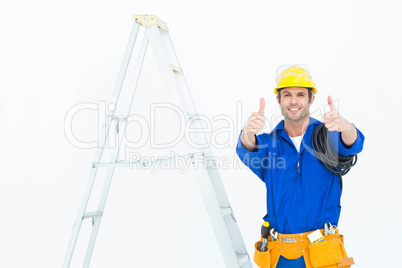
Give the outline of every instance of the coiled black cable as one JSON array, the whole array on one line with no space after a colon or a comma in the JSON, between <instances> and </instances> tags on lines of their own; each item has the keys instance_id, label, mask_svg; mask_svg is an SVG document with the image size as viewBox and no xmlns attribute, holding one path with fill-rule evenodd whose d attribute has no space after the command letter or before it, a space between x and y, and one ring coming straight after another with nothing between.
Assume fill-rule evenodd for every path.
<instances>
[{"instance_id":1,"label":"coiled black cable","mask_svg":"<svg viewBox=\"0 0 402 268\"><path fill-rule=\"evenodd\" d=\"M347 174L350 170L357 162L357 155L342 156L334 152L330 149L329 138L329 132L324 123L322 123L315 129L312 135L311 141L313 149L317 158L334 174L341 177Z\"/></svg>"}]
</instances>

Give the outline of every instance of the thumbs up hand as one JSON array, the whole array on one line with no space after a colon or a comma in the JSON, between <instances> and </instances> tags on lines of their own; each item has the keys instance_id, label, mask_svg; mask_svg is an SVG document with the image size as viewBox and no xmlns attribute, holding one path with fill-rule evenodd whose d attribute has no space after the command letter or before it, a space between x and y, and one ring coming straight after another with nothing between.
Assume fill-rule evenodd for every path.
<instances>
[{"instance_id":1,"label":"thumbs up hand","mask_svg":"<svg viewBox=\"0 0 402 268\"><path fill-rule=\"evenodd\" d=\"M264 116L265 102L264 98L261 98L260 101L260 107L258 112L253 112L248 121L246 128L246 132L251 133L257 134L263 129L265 125L266 119Z\"/></svg>"},{"instance_id":2,"label":"thumbs up hand","mask_svg":"<svg viewBox=\"0 0 402 268\"><path fill-rule=\"evenodd\" d=\"M354 129L354 126L341 116L340 117L339 113L334 104L331 96L328 96L328 104L330 108L330 111L324 114L323 119L323 124L324 122L326 128L330 131L346 132L350 131Z\"/></svg>"},{"instance_id":3,"label":"thumbs up hand","mask_svg":"<svg viewBox=\"0 0 402 268\"><path fill-rule=\"evenodd\" d=\"M264 114L265 105L265 101L264 98L261 98L260 101L260 108L258 112L259 114L263 116Z\"/></svg>"}]
</instances>

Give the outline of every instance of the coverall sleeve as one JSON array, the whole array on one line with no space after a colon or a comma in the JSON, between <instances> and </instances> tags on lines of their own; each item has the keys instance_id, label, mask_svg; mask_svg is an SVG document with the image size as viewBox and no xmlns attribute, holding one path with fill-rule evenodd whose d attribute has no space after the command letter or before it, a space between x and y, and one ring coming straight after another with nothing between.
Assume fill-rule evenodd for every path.
<instances>
[{"instance_id":1,"label":"coverall sleeve","mask_svg":"<svg viewBox=\"0 0 402 268\"><path fill-rule=\"evenodd\" d=\"M262 134L256 135L256 151L251 151L247 150L243 145L240 138L243 130L240 133L236 149L236 152L242 162L247 166L264 182L264 167L266 167L267 155L268 149L267 134Z\"/></svg>"},{"instance_id":2,"label":"coverall sleeve","mask_svg":"<svg viewBox=\"0 0 402 268\"><path fill-rule=\"evenodd\" d=\"M357 131L357 138L353 145L349 147L344 144L341 138L341 133L336 131L333 131L329 132L329 137L331 150L337 153L342 156L355 155L359 153L363 150L363 146L365 138L363 134L355 127Z\"/></svg>"}]
</instances>

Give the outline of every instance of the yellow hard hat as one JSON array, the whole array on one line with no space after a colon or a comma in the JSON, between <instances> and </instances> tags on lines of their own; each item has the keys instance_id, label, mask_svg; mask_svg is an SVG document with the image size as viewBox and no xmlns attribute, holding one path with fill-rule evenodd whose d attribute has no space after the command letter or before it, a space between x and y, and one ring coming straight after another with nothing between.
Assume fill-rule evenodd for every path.
<instances>
[{"instance_id":1,"label":"yellow hard hat","mask_svg":"<svg viewBox=\"0 0 402 268\"><path fill-rule=\"evenodd\" d=\"M289 87L299 87L312 88L312 93L314 94L318 93L316 87L306 66L301 64L295 65L285 65L279 66L277 70L276 81L277 85L273 92L278 96L278 89Z\"/></svg>"}]
</instances>

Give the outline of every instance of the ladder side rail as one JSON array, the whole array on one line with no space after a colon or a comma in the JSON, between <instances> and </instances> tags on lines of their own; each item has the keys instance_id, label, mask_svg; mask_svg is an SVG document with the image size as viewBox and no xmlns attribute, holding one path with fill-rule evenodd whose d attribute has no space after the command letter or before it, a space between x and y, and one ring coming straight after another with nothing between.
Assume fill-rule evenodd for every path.
<instances>
[{"instance_id":1,"label":"ladder side rail","mask_svg":"<svg viewBox=\"0 0 402 268\"><path fill-rule=\"evenodd\" d=\"M219 172L218 167L214 165L212 155L211 149L208 147L199 149L204 156L206 164L206 170L212 187L216 198L222 211L221 214L224 218L225 222L231 238L232 244L236 253L240 253L244 255L248 255L247 250L245 245L233 211L231 206L222 181ZM195 133L196 142L205 141L205 133ZM244 268L248 267L252 267L251 261L249 260L240 267ZM203 128L202 127L198 119L194 123L199 126L195 127Z\"/></svg>"},{"instance_id":2,"label":"ladder side rail","mask_svg":"<svg viewBox=\"0 0 402 268\"><path fill-rule=\"evenodd\" d=\"M92 167L90 171L89 177L85 191L81 203L73 228L66 254L63 263L62 267L64 268L68 268L70 265L73 254L80 230L85 212L89 199L92 189L98 168L96 167Z\"/></svg>"},{"instance_id":3,"label":"ladder side rail","mask_svg":"<svg viewBox=\"0 0 402 268\"><path fill-rule=\"evenodd\" d=\"M161 38L168 55L169 61L173 66L178 67L179 70L175 70L178 71L180 74L182 70L179 60L179 59L174 48L174 46L170 38L170 33L167 31L165 31L162 29L159 30Z\"/></svg>"},{"instance_id":4,"label":"ladder side rail","mask_svg":"<svg viewBox=\"0 0 402 268\"><path fill-rule=\"evenodd\" d=\"M62 267L66 268L70 266L70 265L82 223L83 218L87 207L92 190L93 185L96 177L98 167L92 166L90 170L89 178L87 184L81 203L80 207L78 211L69 243L63 263ZM131 56L134 46L140 25L139 23L134 23L131 31L128 43L126 48L121 66L119 72L118 78L114 88L114 91L111 99L111 103L116 104L118 100ZM112 116L114 112L109 113L107 117L106 116L106 121L102 128L98 147L94 156L93 162L99 162L102 156L105 145L109 132L109 127Z\"/></svg>"},{"instance_id":5,"label":"ladder side rail","mask_svg":"<svg viewBox=\"0 0 402 268\"><path fill-rule=\"evenodd\" d=\"M236 252L239 253L248 255L246 246L245 244L232 208L226 195L225 189L220 178L220 175L217 167L210 167L210 166L206 168L210 178L217 196L222 202L222 196L226 197L227 203L228 213L225 213L224 218L228 229L231 235L232 242ZM252 268L251 259L248 262L241 266L243 268L248 267ZM223 207L227 207L224 204Z\"/></svg>"},{"instance_id":6,"label":"ladder side rail","mask_svg":"<svg viewBox=\"0 0 402 268\"><path fill-rule=\"evenodd\" d=\"M213 165L213 160L210 148L204 148L200 150L203 152L207 166L206 168L216 197L222 210L229 212L221 213L224 217L225 222L231 236L232 243L234 248L237 253L247 254L247 250L238 225L233 211L227 195L217 167ZM200 135L204 135L204 133L195 133L197 141ZM243 267L252 267L250 263L244 265Z\"/></svg>"},{"instance_id":7,"label":"ladder side rail","mask_svg":"<svg viewBox=\"0 0 402 268\"><path fill-rule=\"evenodd\" d=\"M137 61L135 66L133 79L130 85L130 94L128 99L129 105L126 112L125 119L120 125L121 130L120 135L124 137L126 130L127 123L127 119L130 114L131 109L137 87L139 78L142 68L148 44L148 40L147 33L145 33L144 38L139 51ZM99 216L94 218L93 226L84 261L83 267L88 267L91 259L100 225L102 217L103 216ZM97 211L103 212L105 207L107 198L110 188L114 172L116 166L110 166L107 173ZM112 154L110 162L115 164L118 158L121 146L124 139L119 139L118 145Z\"/></svg>"},{"instance_id":8,"label":"ladder side rail","mask_svg":"<svg viewBox=\"0 0 402 268\"><path fill-rule=\"evenodd\" d=\"M196 172L196 176L211 222L219 245L221 250L224 261L227 267L234 268L240 267L238 262L236 253L233 246L230 235L226 227L226 225L221 213L221 209L210 179L205 169L201 168ZM176 95L180 95L180 93L176 79L164 44L162 39L160 30L156 26L152 26L147 30L153 32L150 35L150 44L152 48L167 91L176 92ZM191 149L185 141L184 143L189 153L191 152ZM182 100L180 100L180 104L183 105Z\"/></svg>"},{"instance_id":9,"label":"ladder side rail","mask_svg":"<svg viewBox=\"0 0 402 268\"><path fill-rule=\"evenodd\" d=\"M232 242L235 249L236 253L246 256L248 260L242 263L241 268L252 267L251 261L249 258L246 247L244 242L227 195L217 167L210 166L206 166L215 194L217 198L228 229L231 236ZM202 129L203 127L199 119L197 120L198 115L193 97L186 81L183 71L174 73L177 80L179 92L181 96L187 111L192 111L191 114L194 115L193 122L193 127ZM173 59L173 62L182 70L180 66L178 57L173 45L173 43L168 32L160 31L165 45L166 49ZM205 144L207 140L205 133L196 132L195 137L198 144ZM212 159L208 159L208 157L213 157L212 152L209 146L201 149L208 162Z\"/></svg>"},{"instance_id":10,"label":"ladder side rail","mask_svg":"<svg viewBox=\"0 0 402 268\"><path fill-rule=\"evenodd\" d=\"M177 84L173 74L172 66L169 58L166 52L165 46L161 40L160 33L161 30L155 25L154 25L147 29L149 34L149 38L153 53L155 57L161 78L164 84L166 90L165 90L171 103L172 104L180 108L180 109L184 109L186 107L182 107L182 103L180 97L176 94L177 88Z\"/></svg>"},{"instance_id":11,"label":"ladder side rail","mask_svg":"<svg viewBox=\"0 0 402 268\"><path fill-rule=\"evenodd\" d=\"M130 84L129 88L131 88L129 95L127 98L127 101L128 105L126 105L127 109L125 116L126 120L130 115L134 99L142 69L147 50L149 42L148 33L149 32L145 31L140 49L138 53L138 57L137 60L134 70L133 74L133 78ZM121 146L121 141L119 148L118 146L119 150ZM124 131L125 133L125 128Z\"/></svg>"},{"instance_id":12,"label":"ladder side rail","mask_svg":"<svg viewBox=\"0 0 402 268\"><path fill-rule=\"evenodd\" d=\"M225 221L221 211L216 194L213 188L212 182L205 168L201 166L196 166L194 170L196 177L205 205L207 209L208 213L218 244L220 248L223 259L225 263L228 268L234 267L238 268L240 267L237 261L237 258L235 248Z\"/></svg>"},{"instance_id":13,"label":"ladder side rail","mask_svg":"<svg viewBox=\"0 0 402 268\"><path fill-rule=\"evenodd\" d=\"M96 240L97 235L100 225L102 217L102 215L93 218L93 224L90 239L88 243L87 249L82 267L85 268L89 267L89 266L93 251ZM104 185L103 189L100 203L105 203L110 187L115 168L114 166L108 168L107 177L104 183ZM99 205L98 210L99 211L104 211L102 210L104 209L100 210L101 205ZM101 201L104 200L104 202Z\"/></svg>"},{"instance_id":14,"label":"ladder side rail","mask_svg":"<svg viewBox=\"0 0 402 268\"><path fill-rule=\"evenodd\" d=\"M181 72L175 72L176 78L179 84L180 94L181 95L183 100L183 104L186 106L186 110L191 112L193 116L194 115L198 115L198 114L195 103L190 90L187 83L176 52L174 48L174 46L170 36L168 32L165 32L161 31L161 34L164 44L166 44L166 49L177 66L181 68Z\"/></svg>"},{"instance_id":15,"label":"ladder side rail","mask_svg":"<svg viewBox=\"0 0 402 268\"><path fill-rule=\"evenodd\" d=\"M181 72L174 72L175 76L177 82L182 104L186 110L191 121L192 126L199 129L204 129L200 121L198 112L197 111L195 103L190 90L186 81L185 76L181 67L180 66L179 60L172 41L168 32L161 31L161 36L166 48L167 52L173 60L176 65L180 68ZM207 144L208 142L207 138L205 133L197 133L196 138L198 144ZM202 150L208 155L211 155L210 151L206 150Z\"/></svg>"},{"instance_id":16,"label":"ladder side rail","mask_svg":"<svg viewBox=\"0 0 402 268\"><path fill-rule=\"evenodd\" d=\"M122 124L125 124L129 116L136 91L143 64L146 53L147 48L148 46L149 40L147 36L147 32L145 32L140 49L138 53L138 56L136 64L134 69L133 76L132 80L131 80L129 88L132 88L132 91L129 90L129 96L127 97L127 101L128 105L124 106L127 107L127 111L125 115L124 116L124 120L122 120ZM98 166L103 166L98 164L100 164L100 159L96 159L97 161L94 160L93 165ZM111 118L108 122L112 121L113 120L113 116L107 116L107 119ZM120 150L120 146L117 146L117 149ZM113 162L109 163L112 164Z\"/></svg>"},{"instance_id":17,"label":"ladder side rail","mask_svg":"<svg viewBox=\"0 0 402 268\"><path fill-rule=\"evenodd\" d=\"M198 114L196 108L195 103L193 99L189 88L186 81L183 73L174 73L178 82L178 89L180 90L179 94L186 97L182 98L183 104L186 108L187 111L191 111L195 114L195 118L193 118L192 123L195 128L201 129L203 128L202 124L199 119L197 119ZM220 205L225 207L230 206L230 203L221 180L218 170L213 175L214 189L218 190L216 194L218 195ZM161 31L161 35L163 39L167 44L166 47L168 52L175 58L175 62L179 62L172 42L170 37L168 33ZM206 136L204 132L196 132L195 137L198 144L206 144L207 140ZM209 146L201 149L204 153L206 157L213 157L212 151ZM189 99L190 103L184 101Z\"/></svg>"},{"instance_id":18,"label":"ladder side rail","mask_svg":"<svg viewBox=\"0 0 402 268\"><path fill-rule=\"evenodd\" d=\"M94 158L93 163L98 163L101 159L102 153L106 143L108 137L109 129L110 124L113 119L114 113L117 109L117 105L125 78L132 54L141 23L134 23L131 31L129 39L123 58L122 63L120 67L119 73L115 84L113 93L110 101L108 105L114 105L114 109L107 109L106 113L106 121L102 128L99 149L103 150L99 153L96 153Z\"/></svg>"},{"instance_id":19,"label":"ladder side rail","mask_svg":"<svg viewBox=\"0 0 402 268\"><path fill-rule=\"evenodd\" d=\"M140 27L140 23L136 21L133 25L132 29L123 59L115 85L113 94L110 103L117 104L123 84L125 80L125 78L130 61L131 57L138 33Z\"/></svg>"}]
</instances>

